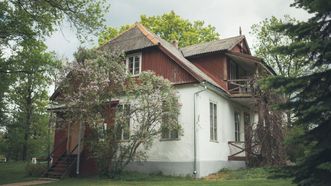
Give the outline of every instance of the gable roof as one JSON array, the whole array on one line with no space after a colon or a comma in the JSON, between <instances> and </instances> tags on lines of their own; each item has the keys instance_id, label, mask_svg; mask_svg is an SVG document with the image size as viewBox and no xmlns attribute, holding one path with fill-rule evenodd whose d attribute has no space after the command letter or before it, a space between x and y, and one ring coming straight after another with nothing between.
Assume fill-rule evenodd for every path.
<instances>
[{"instance_id":1,"label":"gable roof","mask_svg":"<svg viewBox=\"0 0 331 186\"><path fill-rule=\"evenodd\" d=\"M234 47L240 42L245 39L245 36L234 36L236 37L232 37L224 39L216 40L204 43L198 44L193 45L182 48L181 47L182 54L183 52L184 57L196 56L197 55L208 53L217 52L226 50L230 50Z\"/></svg>"},{"instance_id":2,"label":"gable roof","mask_svg":"<svg viewBox=\"0 0 331 186\"><path fill-rule=\"evenodd\" d=\"M136 25L127 30L111 40L99 48L106 48L117 51L126 51L124 52L132 51L149 47L158 45L158 41L157 41L150 37L152 36L148 36L139 29L136 23Z\"/></svg>"},{"instance_id":3,"label":"gable roof","mask_svg":"<svg viewBox=\"0 0 331 186\"><path fill-rule=\"evenodd\" d=\"M223 89L220 85L209 76L198 68L198 67L193 64L183 56L182 52L176 47L155 34L154 33L150 32L142 25L138 23L137 26L141 29L145 31L147 35L145 36L151 36L160 43L159 44L161 50L169 55L169 57L173 58L174 61L188 72L195 78L200 82L205 81L206 81L217 87L221 89L222 91L227 92L227 91Z\"/></svg>"},{"instance_id":4,"label":"gable roof","mask_svg":"<svg viewBox=\"0 0 331 186\"><path fill-rule=\"evenodd\" d=\"M153 46L158 46L162 51L176 62L180 66L190 74L197 80L200 82L206 81L219 88L226 92L223 88L210 77L189 61L185 58L180 50L173 45L161 38L157 35L149 31L140 23L137 23L127 31L118 36L112 40L102 47L108 47L116 50L128 52L134 50L141 49Z\"/></svg>"}]
</instances>

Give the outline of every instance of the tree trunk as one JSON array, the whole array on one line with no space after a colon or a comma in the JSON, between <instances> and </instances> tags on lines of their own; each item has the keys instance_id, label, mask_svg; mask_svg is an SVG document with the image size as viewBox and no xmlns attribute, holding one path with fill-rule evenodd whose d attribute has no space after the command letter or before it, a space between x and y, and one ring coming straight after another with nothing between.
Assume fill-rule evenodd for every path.
<instances>
[{"instance_id":1,"label":"tree trunk","mask_svg":"<svg viewBox=\"0 0 331 186\"><path fill-rule=\"evenodd\" d=\"M31 79L29 74L28 79L28 86L26 94L26 112L24 120L25 121L24 126L24 138L22 152L22 159L23 161L27 160L28 152L28 146L30 130L31 125L32 121L31 122L32 116L33 107L32 102L32 92Z\"/></svg>"}]
</instances>

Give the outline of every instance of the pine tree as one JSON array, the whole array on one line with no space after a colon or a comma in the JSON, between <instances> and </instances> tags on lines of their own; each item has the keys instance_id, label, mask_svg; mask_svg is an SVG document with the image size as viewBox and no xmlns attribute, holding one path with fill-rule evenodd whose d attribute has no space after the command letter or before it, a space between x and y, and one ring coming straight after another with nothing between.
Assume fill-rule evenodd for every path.
<instances>
[{"instance_id":1,"label":"pine tree","mask_svg":"<svg viewBox=\"0 0 331 186\"><path fill-rule=\"evenodd\" d=\"M292 54L296 56L304 56L308 58L302 62L309 65L313 73L308 73L300 77L277 77L270 80L272 86L289 94L295 95L282 107L287 109L291 108L297 119L295 124L305 127L306 131L299 139L307 146L313 147L303 160L297 165L295 175L295 182L302 186L311 185L317 186L331 185L331 66L330 62L331 56L331 41L330 36L331 32L331 1L327 0L296 0L291 6L302 8L312 15L310 19L304 22L284 24L278 28L278 31L283 32L295 40L288 46L280 46L277 51L283 54Z\"/></svg>"}]
</instances>

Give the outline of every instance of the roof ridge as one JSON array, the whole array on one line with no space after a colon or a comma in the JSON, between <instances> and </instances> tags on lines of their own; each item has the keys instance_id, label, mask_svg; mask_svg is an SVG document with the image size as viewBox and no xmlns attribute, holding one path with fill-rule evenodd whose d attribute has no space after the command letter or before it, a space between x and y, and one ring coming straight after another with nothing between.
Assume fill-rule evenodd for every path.
<instances>
[{"instance_id":1,"label":"roof ridge","mask_svg":"<svg viewBox=\"0 0 331 186\"><path fill-rule=\"evenodd\" d=\"M180 48L181 50L186 48L202 45L212 43L212 42L223 41L236 38L241 38L239 37L244 38L245 38L245 35L237 35L239 36L234 36L226 38L220 39L218 39L214 40L201 43L199 43L195 44Z\"/></svg>"},{"instance_id":2,"label":"roof ridge","mask_svg":"<svg viewBox=\"0 0 331 186\"><path fill-rule=\"evenodd\" d=\"M144 34L147 39L148 39L155 45L159 44L160 40L159 42L158 38L154 37L153 35L145 26L138 22L136 22L135 24L135 28L136 27Z\"/></svg>"}]
</instances>

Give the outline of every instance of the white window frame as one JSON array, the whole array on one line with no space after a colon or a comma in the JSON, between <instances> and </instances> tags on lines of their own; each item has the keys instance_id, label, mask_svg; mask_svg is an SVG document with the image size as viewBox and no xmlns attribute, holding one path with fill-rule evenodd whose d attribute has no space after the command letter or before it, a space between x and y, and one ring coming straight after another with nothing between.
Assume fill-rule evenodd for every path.
<instances>
[{"instance_id":1,"label":"white window frame","mask_svg":"<svg viewBox=\"0 0 331 186\"><path fill-rule=\"evenodd\" d=\"M237 111L235 111L234 113L234 117L235 133L235 140L236 142L240 142L241 140L240 131L241 117L241 113ZM238 121L236 121L237 119L238 117Z\"/></svg>"},{"instance_id":2,"label":"white window frame","mask_svg":"<svg viewBox=\"0 0 331 186\"><path fill-rule=\"evenodd\" d=\"M131 123L131 119L129 119L128 122L129 122L128 125L128 136L127 140L125 137L124 139L124 134L125 132L123 128L121 128L121 132L120 137L116 137L117 140L124 141L129 141L131 136L131 130L130 132ZM120 107L122 107L122 110L124 110L126 105L130 107L130 104L121 104L117 105L117 108ZM117 125L115 122L115 126ZM117 132L116 130L116 134L117 136Z\"/></svg>"},{"instance_id":3,"label":"white window frame","mask_svg":"<svg viewBox=\"0 0 331 186\"><path fill-rule=\"evenodd\" d=\"M137 76L141 73L142 67L142 54L140 53L132 53L134 54L130 54L126 56L126 72L132 75L133 76ZM129 58L133 57L134 60L136 56L137 57L138 55L139 59L139 70L138 74L133 73L135 72L134 68L135 70L135 61L133 61L133 69L132 73L130 72L129 71Z\"/></svg>"},{"instance_id":4,"label":"white window frame","mask_svg":"<svg viewBox=\"0 0 331 186\"><path fill-rule=\"evenodd\" d=\"M98 124L97 126L98 140L101 142L105 141L106 136L107 134L108 124L105 122Z\"/></svg>"},{"instance_id":5,"label":"white window frame","mask_svg":"<svg viewBox=\"0 0 331 186\"><path fill-rule=\"evenodd\" d=\"M210 141L214 142L218 142L218 114L217 103L212 101L209 101L209 112L210 126Z\"/></svg>"},{"instance_id":6,"label":"white window frame","mask_svg":"<svg viewBox=\"0 0 331 186\"><path fill-rule=\"evenodd\" d=\"M160 141L175 141L180 140L179 135L179 131L176 129L166 129L168 130L166 134L166 138L163 134L164 134L162 130L161 134L161 138ZM173 133L178 133L176 134L177 136L178 137L173 137L172 135Z\"/></svg>"},{"instance_id":7,"label":"white window frame","mask_svg":"<svg viewBox=\"0 0 331 186\"><path fill-rule=\"evenodd\" d=\"M173 141L180 140L179 135L179 130L177 129L169 129L168 127L166 134L165 131L161 131L161 137L160 141ZM163 124L164 122L162 118L161 128ZM172 137L174 136L171 134L175 134L176 132L176 137ZM179 125L178 121L178 117L177 120L177 122Z\"/></svg>"}]
</instances>

